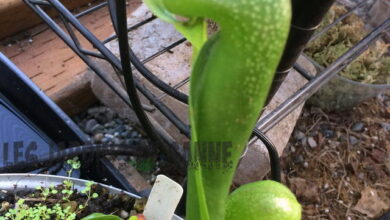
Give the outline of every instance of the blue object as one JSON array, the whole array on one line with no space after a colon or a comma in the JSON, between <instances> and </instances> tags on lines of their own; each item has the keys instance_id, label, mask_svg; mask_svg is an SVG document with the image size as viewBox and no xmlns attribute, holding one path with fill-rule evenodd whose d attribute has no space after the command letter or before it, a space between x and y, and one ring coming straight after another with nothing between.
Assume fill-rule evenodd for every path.
<instances>
[{"instance_id":1,"label":"blue object","mask_svg":"<svg viewBox=\"0 0 390 220\"><path fill-rule=\"evenodd\" d=\"M70 118L49 98L22 72L6 57L0 53L0 166L33 159L45 154L67 147L81 145L88 142L88 138ZM59 163L56 169L48 168L48 170L58 175L66 175L66 166ZM79 174L75 172L76 178ZM39 172L40 170L34 171Z\"/></svg>"},{"instance_id":2,"label":"blue object","mask_svg":"<svg viewBox=\"0 0 390 220\"><path fill-rule=\"evenodd\" d=\"M58 150L58 148L47 136L24 117L14 108L12 107L10 103L7 103L5 97L0 94L0 162L0 166L3 166L19 162L37 159L39 155L49 154L52 150Z\"/></svg>"}]
</instances>

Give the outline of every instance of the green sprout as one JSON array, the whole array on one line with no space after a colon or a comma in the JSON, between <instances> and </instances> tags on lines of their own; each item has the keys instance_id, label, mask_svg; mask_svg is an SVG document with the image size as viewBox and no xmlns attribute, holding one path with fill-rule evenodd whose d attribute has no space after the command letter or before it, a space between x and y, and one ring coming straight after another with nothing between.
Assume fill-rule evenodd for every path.
<instances>
[{"instance_id":1,"label":"green sprout","mask_svg":"<svg viewBox=\"0 0 390 220\"><path fill-rule=\"evenodd\" d=\"M70 198L74 193L74 183L70 179L71 175L74 170L80 169L81 164L77 157L67 161L71 168L67 171L68 179L63 182L64 189L59 192L57 187L52 184L48 187L37 186L35 189L39 192L30 194L34 199L37 195L44 202L35 204L33 206L29 206L25 203L26 199L20 199L15 203L15 207L7 210L4 216L0 216L0 220L47 220L52 219L61 220L65 219L68 220L72 220L76 219L77 215L83 211L87 207L90 200L95 199L99 197L98 193L93 192L92 188L94 183L90 181L85 183L85 187L82 191L87 197L87 198L84 204L80 204L75 208L72 207ZM47 205L58 200L52 199L61 193L63 202L53 204L52 206Z\"/></svg>"},{"instance_id":2,"label":"green sprout","mask_svg":"<svg viewBox=\"0 0 390 220\"><path fill-rule=\"evenodd\" d=\"M80 192L86 195L87 196L87 200L85 202L83 206L82 204L83 209L88 206L89 201L92 199L98 198L98 193L92 193L92 187L94 183L95 182L89 181L84 185L86 185L85 188Z\"/></svg>"}]
</instances>

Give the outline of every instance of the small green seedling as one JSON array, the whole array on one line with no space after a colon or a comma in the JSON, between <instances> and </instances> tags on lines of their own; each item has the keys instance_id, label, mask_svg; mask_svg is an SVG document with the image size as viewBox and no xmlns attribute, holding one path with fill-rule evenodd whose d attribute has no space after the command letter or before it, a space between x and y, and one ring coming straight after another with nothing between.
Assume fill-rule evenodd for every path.
<instances>
[{"instance_id":1,"label":"small green seedling","mask_svg":"<svg viewBox=\"0 0 390 220\"><path fill-rule=\"evenodd\" d=\"M68 179L63 182L64 189L59 192L57 188L52 184L48 187L37 186L36 190L40 192L31 195L35 199L41 200L42 202L30 206L26 204L27 199L20 199L16 202L15 207L8 210L0 219L1 220L36 220L53 219L53 215L57 219L61 219L72 220L76 219L77 214L81 213L88 205L89 201L100 196L92 191L93 182L87 182L85 188L81 191L88 197L84 204L80 204L74 208L71 204L76 201L70 201L70 197L74 194L74 183L70 180L71 175L74 170L80 169L81 164L77 157L67 161L70 166L70 170L68 170ZM114 218L111 216L107 215L106 218L100 218L100 220L119 220L119 217ZM61 194L63 200L56 200L58 194ZM49 206L52 202L56 202L56 204Z\"/></svg>"}]
</instances>

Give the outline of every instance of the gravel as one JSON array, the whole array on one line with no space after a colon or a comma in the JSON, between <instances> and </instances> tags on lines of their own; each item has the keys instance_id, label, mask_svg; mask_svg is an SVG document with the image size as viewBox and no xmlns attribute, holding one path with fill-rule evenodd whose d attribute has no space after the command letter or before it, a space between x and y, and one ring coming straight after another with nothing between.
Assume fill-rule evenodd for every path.
<instances>
[{"instance_id":1,"label":"gravel","mask_svg":"<svg viewBox=\"0 0 390 220\"><path fill-rule=\"evenodd\" d=\"M107 107L103 106L96 106L87 110L86 112L76 116L74 120L81 128L85 132L90 135L93 143L112 144L135 144L144 138L140 132L135 128L131 122L124 118L120 118L116 113Z\"/></svg>"}]
</instances>

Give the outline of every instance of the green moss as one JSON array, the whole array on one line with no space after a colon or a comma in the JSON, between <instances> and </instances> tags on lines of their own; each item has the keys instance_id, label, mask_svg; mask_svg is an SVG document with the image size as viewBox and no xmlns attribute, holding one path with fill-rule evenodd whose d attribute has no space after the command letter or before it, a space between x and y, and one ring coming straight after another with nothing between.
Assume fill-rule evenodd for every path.
<instances>
[{"instance_id":1,"label":"green moss","mask_svg":"<svg viewBox=\"0 0 390 220\"><path fill-rule=\"evenodd\" d=\"M326 67L335 61L335 60L365 37L368 32L365 30L363 20L355 14L351 14L329 30L319 38L309 43L308 47L305 49L305 53L314 59L319 64ZM379 40L366 51L342 71L341 70L340 75L352 80L364 83L375 84L390 84L390 57L388 53L389 45ZM344 6L337 5L332 7L330 11L326 16L319 29L320 30L324 27L330 24L347 11Z\"/></svg>"}]
</instances>

